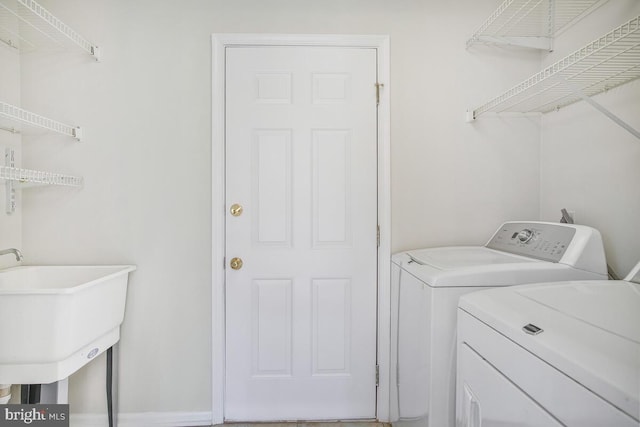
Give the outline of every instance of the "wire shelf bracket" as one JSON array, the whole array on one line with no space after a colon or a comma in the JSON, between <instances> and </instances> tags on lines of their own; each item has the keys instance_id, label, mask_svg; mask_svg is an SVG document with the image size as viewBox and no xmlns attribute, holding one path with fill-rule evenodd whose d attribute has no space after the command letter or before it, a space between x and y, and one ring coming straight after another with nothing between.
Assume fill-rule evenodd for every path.
<instances>
[{"instance_id":1,"label":"wire shelf bracket","mask_svg":"<svg viewBox=\"0 0 640 427\"><path fill-rule=\"evenodd\" d=\"M14 134L20 134L20 131L16 128L12 127L8 127L0 126L0 130Z\"/></svg>"},{"instance_id":2,"label":"wire shelf bracket","mask_svg":"<svg viewBox=\"0 0 640 427\"><path fill-rule=\"evenodd\" d=\"M566 28L609 0L505 0L483 23L466 42L467 49L475 44L490 44L511 45L550 51L553 50L553 39Z\"/></svg>"},{"instance_id":3,"label":"wire shelf bracket","mask_svg":"<svg viewBox=\"0 0 640 427\"><path fill-rule=\"evenodd\" d=\"M576 96L578 96L594 108L599 111L621 127L623 128L633 135L638 139L640 139L640 132L619 117L613 113L608 109L596 101L592 98L588 96L579 88L572 84L568 81L566 79L562 79L562 83L568 87Z\"/></svg>"},{"instance_id":4,"label":"wire shelf bracket","mask_svg":"<svg viewBox=\"0 0 640 427\"><path fill-rule=\"evenodd\" d=\"M467 113L467 121L471 121L488 112L499 113L505 112L530 113L534 112L545 113L556 110L583 99L638 138L638 132L591 98L595 95L640 78L640 15L629 21L582 48L574 52L505 92Z\"/></svg>"},{"instance_id":5,"label":"wire shelf bracket","mask_svg":"<svg viewBox=\"0 0 640 427\"><path fill-rule=\"evenodd\" d=\"M39 45L74 46L93 56L96 60L100 60L100 52L99 48L52 14L34 0L0 0L0 41L19 50L27 50L32 49Z\"/></svg>"},{"instance_id":6,"label":"wire shelf bracket","mask_svg":"<svg viewBox=\"0 0 640 427\"><path fill-rule=\"evenodd\" d=\"M25 110L16 106L0 101L0 117L4 117L30 126L41 128L74 138L81 142L82 134L80 127L68 125ZM8 128L0 128L0 129L12 132L17 133L16 129Z\"/></svg>"}]
</instances>

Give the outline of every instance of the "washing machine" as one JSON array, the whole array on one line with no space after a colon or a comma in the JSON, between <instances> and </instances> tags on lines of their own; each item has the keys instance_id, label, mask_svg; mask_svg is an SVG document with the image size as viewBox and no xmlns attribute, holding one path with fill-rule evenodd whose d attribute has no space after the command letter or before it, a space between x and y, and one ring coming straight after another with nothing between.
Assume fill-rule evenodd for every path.
<instances>
[{"instance_id":1,"label":"washing machine","mask_svg":"<svg viewBox=\"0 0 640 427\"><path fill-rule=\"evenodd\" d=\"M503 224L484 246L465 246L426 248L399 253L392 256L391 325L391 363L390 418L395 427L448 427L455 426L456 312L459 298L468 293L490 288L530 283L566 280L588 280L607 279L606 261L600 233L593 228L570 224L512 221Z\"/></svg>"},{"instance_id":2,"label":"washing machine","mask_svg":"<svg viewBox=\"0 0 640 427\"><path fill-rule=\"evenodd\" d=\"M464 296L459 301L458 322L457 427L547 426L590 427L640 427L640 262L623 281L575 281L516 286L502 289L493 289Z\"/></svg>"}]
</instances>

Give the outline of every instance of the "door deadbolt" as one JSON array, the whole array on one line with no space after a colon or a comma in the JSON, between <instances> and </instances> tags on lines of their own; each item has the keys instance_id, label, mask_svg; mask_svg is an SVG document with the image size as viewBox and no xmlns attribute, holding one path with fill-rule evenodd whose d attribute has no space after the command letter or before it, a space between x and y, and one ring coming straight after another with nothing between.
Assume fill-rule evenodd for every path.
<instances>
[{"instance_id":1,"label":"door deadbolt","mask_svg":"<svg viewBox=\"0 0 640 427\"><path fill-rule=\"evenodd\" d=\"M233 204L230 208L230 214L236 217L240 216L243 212L243 207L239 204L235 203L237 204Z\"/></svg>"},{"instance_id":2,"label":"door deadbolt","mask_svg":"<svg viewBox=\"0 0 640 427\"><path fill-rule=\"evenodd\" d=\"M230 267L235 270L238 270L242 268L243 264L243 262L241 258L235 257L231 259L230 263Z\"/></svg>"}]
</instances>

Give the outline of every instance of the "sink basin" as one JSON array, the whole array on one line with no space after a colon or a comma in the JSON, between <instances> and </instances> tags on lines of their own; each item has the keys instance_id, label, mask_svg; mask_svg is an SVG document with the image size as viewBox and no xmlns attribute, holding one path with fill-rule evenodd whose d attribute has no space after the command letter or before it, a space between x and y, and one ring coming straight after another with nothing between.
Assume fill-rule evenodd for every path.
<instances>
[{"instance_id":1,"label":"sink basin","mask_svg":"<svg viewBox=\"0 0 640 427\"><path fill-rule=\"evenodd\" d=\"M135 270L136 266L123 265L119 266L21 266L0 271L0 384L46 384L64 379L114 344L119 340L121 323L124 317L128 273Z\"/></svg>"}]
</instances>

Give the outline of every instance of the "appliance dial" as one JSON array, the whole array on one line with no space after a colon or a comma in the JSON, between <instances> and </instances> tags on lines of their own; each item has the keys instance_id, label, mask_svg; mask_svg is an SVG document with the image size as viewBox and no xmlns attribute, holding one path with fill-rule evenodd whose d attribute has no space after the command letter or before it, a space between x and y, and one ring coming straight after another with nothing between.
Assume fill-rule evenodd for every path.
<instances>
[{"instance_id":1,"label":"appliance dial","mask_svg":"<svg viewBox=\"0 0 640 427\"><path fill-rule=\"evenodd\" d=\"M532 230L528 229L523 229L517 234L517 238L520 243L527 243L531 241L534 236L534 232Z\"/></svg>"}]
</instances>

